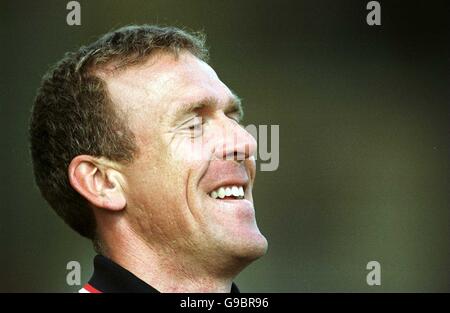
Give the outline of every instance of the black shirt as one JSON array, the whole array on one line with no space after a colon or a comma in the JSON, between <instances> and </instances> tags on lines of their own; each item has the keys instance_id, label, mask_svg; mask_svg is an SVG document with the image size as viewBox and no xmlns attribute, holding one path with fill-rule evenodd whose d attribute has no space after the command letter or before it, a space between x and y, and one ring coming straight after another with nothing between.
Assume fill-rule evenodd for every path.
<instances>
[{"instance_id":1,"label":"black shirt","mask_svg":"<svg viewBox=\"0 0 450 313\"><path fill-rule=\"evenodd\" d=\"M84 285L82 289L78 292L85 293L158 293L160 292L124 268L107 258L101 255L97 255L94 259L94 272L88 283ZM238 288L233 282L231 289L231 293L240 293Z\"/></svg>"}]
</instances>

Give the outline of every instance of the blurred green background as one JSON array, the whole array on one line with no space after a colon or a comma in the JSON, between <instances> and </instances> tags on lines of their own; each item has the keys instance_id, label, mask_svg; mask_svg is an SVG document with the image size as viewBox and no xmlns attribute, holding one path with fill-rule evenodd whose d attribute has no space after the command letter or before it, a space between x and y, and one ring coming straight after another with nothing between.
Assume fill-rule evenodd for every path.
<instances>
[{"instance_id":1,"label":"blurred green background","mask_svg":"<svg viewBox=\"0 0 450 313\"><path fill-rule=\"evenodd\" d=\"M20 1L1 1L1 140L0 292L76 291L79 287L66 285L66 263L74 259L81 263L83 282L91 276L93 251L90 243L73 232L57 217L42 198L34 184L28 151L27 132L29 113L36 89L44 72L67 51L74 50L105 32L130 23L154 23L181 26L206 32L211 53L211 63L223 81L245 100L246 124L280 124L280 166L275 172L259 172L254 195L259 227L269 240L269 253L243 271L236 281L243 292L426 291L450 291L449 212L449 58L448 5L444 2L381 1L382 27L369 27L366 23L366 1L205 1L140 1L81 0L81 26L67 26L66 21L66 1ZM366 283L366 265L371 259L381 263L381 286L370 287Z\"/></svg>"}]
</instances>

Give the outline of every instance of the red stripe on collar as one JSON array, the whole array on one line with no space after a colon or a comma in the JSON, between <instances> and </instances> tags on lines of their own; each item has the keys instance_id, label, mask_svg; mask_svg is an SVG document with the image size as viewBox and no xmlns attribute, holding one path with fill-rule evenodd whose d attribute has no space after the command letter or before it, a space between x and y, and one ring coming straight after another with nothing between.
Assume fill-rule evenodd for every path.
<instances>
[{"instance_id":1,"label":"red stripe on collar","mask_svg":"<svg viewBox=\"0 0 450 313\"><path fill-rule=\"evenodd\" d=\"M89 292L92 293L103 293L103 292L95 288L88 283L84 285L83 288Z\"/></svg>"}]
</instances>

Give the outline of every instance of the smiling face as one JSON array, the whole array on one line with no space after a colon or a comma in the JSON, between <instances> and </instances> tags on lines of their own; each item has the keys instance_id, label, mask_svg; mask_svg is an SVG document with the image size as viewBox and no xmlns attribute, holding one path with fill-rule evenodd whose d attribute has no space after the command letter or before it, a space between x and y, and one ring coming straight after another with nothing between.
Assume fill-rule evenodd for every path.
<instances>
[{"instance_id":1,"label":"smiling face","mask_svg":"<svg viewBox=\"0 0 450 313\"><path fill-rule=\"evenodd\" d=\"M124 114L131 129L134 133L139 150L133 162L122 170L127 204L124 214L132 229L151 246L156 248L163 254L183 257L186 261L213 267L226 267L233 263L245 264L263 255L267 248L267 241L257 227L252 195L252 189L255 177L255 160L253 155L256 149L256 141L239 123L241 112L239 100L220 80L211 67L188 52L181 52L177 58L172 54L162 52L152 56L144 63L132 66L115 73L103 74L111 99Z\"/></svg>"}]
</instances>

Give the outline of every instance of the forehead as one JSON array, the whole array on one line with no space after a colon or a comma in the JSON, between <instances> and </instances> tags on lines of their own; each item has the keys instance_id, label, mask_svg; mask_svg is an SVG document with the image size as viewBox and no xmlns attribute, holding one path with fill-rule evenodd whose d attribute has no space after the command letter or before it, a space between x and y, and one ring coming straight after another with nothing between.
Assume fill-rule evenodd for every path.
<instances>
[{"instance_id":1,"label":"forehead","mask_svg":"<svg viewBox=\"0 0 450 313\"><path fill-rule=\"evenodd\" d=\"M211 67L188 52L181 52L178 56L168 53L159 53L149 58L146 62L123 69L109 74L105 73L98 74L105 80L112 101L131 116L145 116L152 113L152 120L160 118L170 112L177 111L177 107L206 98L222 99L224 103L234 95L220 80L215 72Z\"/></svg>"}]
</instances>

